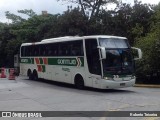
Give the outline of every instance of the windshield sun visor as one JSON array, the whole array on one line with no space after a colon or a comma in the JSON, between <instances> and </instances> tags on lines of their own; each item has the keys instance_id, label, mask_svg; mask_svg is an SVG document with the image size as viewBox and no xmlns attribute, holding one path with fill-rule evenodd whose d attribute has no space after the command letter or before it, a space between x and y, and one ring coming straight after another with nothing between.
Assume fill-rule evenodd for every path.
<instances>
[{"instance_id":1,"label":"windshield sun visor","mask_svg":"<svg viewBox=\"0 0 160 120\"><path fill-rule=\"evenodd\" d=\"M126 43L126 39L112 38L100 38L100 44L102 47L109 48L109 49L112 48L129 48L129 46L127 42Z\"/></svg>"}]
</instances>

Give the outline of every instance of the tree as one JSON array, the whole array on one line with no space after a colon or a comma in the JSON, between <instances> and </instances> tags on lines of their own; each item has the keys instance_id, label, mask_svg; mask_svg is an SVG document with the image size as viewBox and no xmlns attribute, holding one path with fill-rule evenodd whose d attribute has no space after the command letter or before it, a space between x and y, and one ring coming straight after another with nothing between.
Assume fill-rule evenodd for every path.
<instances>
[{"instance_id":1,"label":"tree","mask_svg":"<svg viewBox=\"0 0 160 120\"><path fill-rule=\"evenodd\" d=\"M6 11L5 14L6 14L6 18L11 20L13 24L25 21L26 20L21 17L17 15L13 14L8 11Z\"/></svg>"},{"instance_id":2,"label":"tree","mask_svg":"<svg viewBox=\"0 0 160 120\"><path fill-rule=\"evenodd\" d=\"M30 10L26 9L24 10L18 10L18 13L21 13L26 15L30 17L36 16L37 15L31 8Z\"/></svg>"},{"instance_id":3,"label":"tree","mask_svg":"<svg viewBox=\"0 0 160 120\"><path fill-rule=\"evenodd\" d=\"M25 39L26 34L25 32L21 32L24 31L21 29L24 29L22 25L28 20L22 18L22 17L9 12L8 10L6 13L6 18L10 19L12 22L8 24L2 23L0 23L0 39L1 43L0 52L0 66L8 66L13 67L13 63L12 62L10 62L14 60L12 59L15 53L18 53L19 49L20 46L22 42L24 42L26 38ZM31 17L35 16L33 14L34 12L32 10L26 11L28 10L21 10L20 12L19 10L19 14L21 11L21 13L25 12L23 13L30 15L30 17ZM30 12L31 14L29 14Z\"/></svg>"},{"instance_id":4,"label":"tree","mask_svg":"<svg viewBox=\"0 0 160 120\"><path fill-rule=\"evenodd\" d=\"M151 19L152 23L150 26L150 30L146 35L145 37L141 37L139 38L137 44L136 42L137 47L140 47L142 49L143 53L143 57L139 64L139 68L137 69L137 73L141 75L142 77L142 75L147 76L145 75L150 75L152 79L153 74L157 74L158 76L160 69L160 38L160 20L160 3L159 5L155 7L155 12ZM156 8L158 7L159 9ZM157 80L156 82L158 82ZM160 75L159 76L160 78ZM160 84L160 81L159 82Z\"/></svg>"},{"instance_id":5,"label":"tree","mask_svg":"<svg viewBox=\"0 0 160 120\"><path fill-rule=\"evenodd\" d=\"M116 0L56 0L59 1L66 1L77 4L80 6L82 13L85 18L92 19L98 16L98 15L100 11L100 9L101 9L109 3L114 3L118 4L118 1Z\"/></svg>"},{"instance_id":6,"label":"tree","mask_svg":"<svg viewBox=\"0 0 160 120\"><path fill-rule=\"evenodd\" d=\"M83 16L80 10L78 9L80 8L75 8L71 10L68 10L58 17L57 25L54 25L53 29L57 29L53 32L58 32L57 36L58 35L59 36L74 35L72 36L77 35L86 35L87 31L86 32L87 28L86 29L87 25L87 22L85 18Z\"/></svg>"},{"instance_id":7,"label":"tree","mask_svg":"<svg viewBox=\"0 0 160 120\"><path fill-rule=\"evenodd\" d=\"M102 23L101 31L102 30L103 32L101 33L113 35L123 36L127 37L131 45L134 45L137 39L142 36L146 36L145 35L149 30L151 22L151 17L154 13L151 8L153 6L146 4L142 4L141 2L135 1L135 3L132 7L130 4L123 3L119 3L118 7L114 10L108 11L103 10L105 11L100 12L100 17L99 17Z\"/></svg>"},{"instance_id":8,"label":"tree","mask_svg":"<svg viewBox=\"0 0 160 120\"><path fill-rule=\"evenodd\" d=\"M15 38L15 36L10 33L11 26L7 24L3 23L0 23L0 44L1 42L0 47L0 66L5 66L7 63L7 59L6 58L7 54L5 50L7 44L10 39Z\"/></svg>"}]
</instances>

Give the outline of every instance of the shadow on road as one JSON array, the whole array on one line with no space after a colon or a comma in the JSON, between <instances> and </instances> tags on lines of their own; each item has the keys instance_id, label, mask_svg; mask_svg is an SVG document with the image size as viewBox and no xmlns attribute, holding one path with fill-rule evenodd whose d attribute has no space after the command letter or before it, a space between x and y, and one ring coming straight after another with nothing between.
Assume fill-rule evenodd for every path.
<instances>
[{"instance_id":1,"label":"shadow on road","mask_svg":"<svg viewBox=\"0 0 160 120\"><path fill-rule=\"evenodd\" d=\"M88 87L86 87L82 90L80 90L78 89L72 84L65 83L54 81L44 79L40 79L35 81L35 80L24 79L22 80L27 80L41 83L45 83L51 85L53 85L57 87L61 87L56 89L61 89L62 90L63 89L64 91L64 88L70 88L66 90L71 91L73 90L71 89L75 89L76 90L77 89L77 91L85 91L83 92L88 91L92 92L107 93L135 93L135 92L130 90L118 89L119 88L115 89L100 89Z\"/></svg>"}]
</instances>

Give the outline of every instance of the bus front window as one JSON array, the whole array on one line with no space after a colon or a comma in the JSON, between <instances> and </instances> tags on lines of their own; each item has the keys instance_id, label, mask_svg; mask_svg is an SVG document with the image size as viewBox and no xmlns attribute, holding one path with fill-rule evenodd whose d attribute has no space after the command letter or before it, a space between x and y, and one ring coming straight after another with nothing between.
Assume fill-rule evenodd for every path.
<instances>
[{"instance_id":1,"label":"bus front window","mask_svg":"<svg viewBox=\"0 0 160 120\"><path fill-rule=\"evenodd\" d=\"M121 75L132 75L134 71L134 62L131 54L131 50L129 46L128 45L127 41L124 39L114 39L108 38L110 39L106 39L102 38L104 39L100 39L100 44L101 46L106 48L106 59L104 59L102 60L103 66L104 76Z\"/></svg>"},{"instance_id":2,"label":"bus front window","mask_svg":"<svg viewBox=\"0 0 160 120\"><path fill-rule=\"evenodd\" d=\"M103 62L104 74L117 75L123 75L121 74L131 75L134 71L133 72L134 68L133 70L134 67L131 55L129 50L124 50L121 49L117 50L106 50L106 59L103 60Z\"/></svg>"}]
</instances>

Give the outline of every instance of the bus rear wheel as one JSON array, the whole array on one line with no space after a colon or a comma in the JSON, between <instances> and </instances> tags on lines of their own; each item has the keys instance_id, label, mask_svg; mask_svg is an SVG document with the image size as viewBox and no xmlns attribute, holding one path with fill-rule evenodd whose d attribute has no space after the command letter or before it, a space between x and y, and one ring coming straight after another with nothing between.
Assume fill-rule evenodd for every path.
<instances>
[{"instance_id":1,"label":"bus rear wheel","mask_svg":"<svg viewBox=\"0 0 160 120\"><path fill-rule=\"evenodd\" d=\"M77 75L75 78L75 84L76 88L81 89L81 90L84 89L84 81L82 77L83 76Z\"/></svg>"},{"instance_id":2,"label":"bus rear wheel","mask_svg":"<svg viewBox=\"0 0 160 120\"><path fill-rule=\"evenodd\" d=\"M30 81L31 80L33 79L33 75L31 70L29 69L27 73L27 75Z\"/></svg>"},{"instance_id":3,"label":"bus rear wheel","mask_svg":"<svg viewBox=\"0 0 160 120\"><path fill-rule=\"evenodd\" d=\"M38 75L36 70L34 70L33 73L33 80L38 80Z\"/></svg>"}]
</instances>

